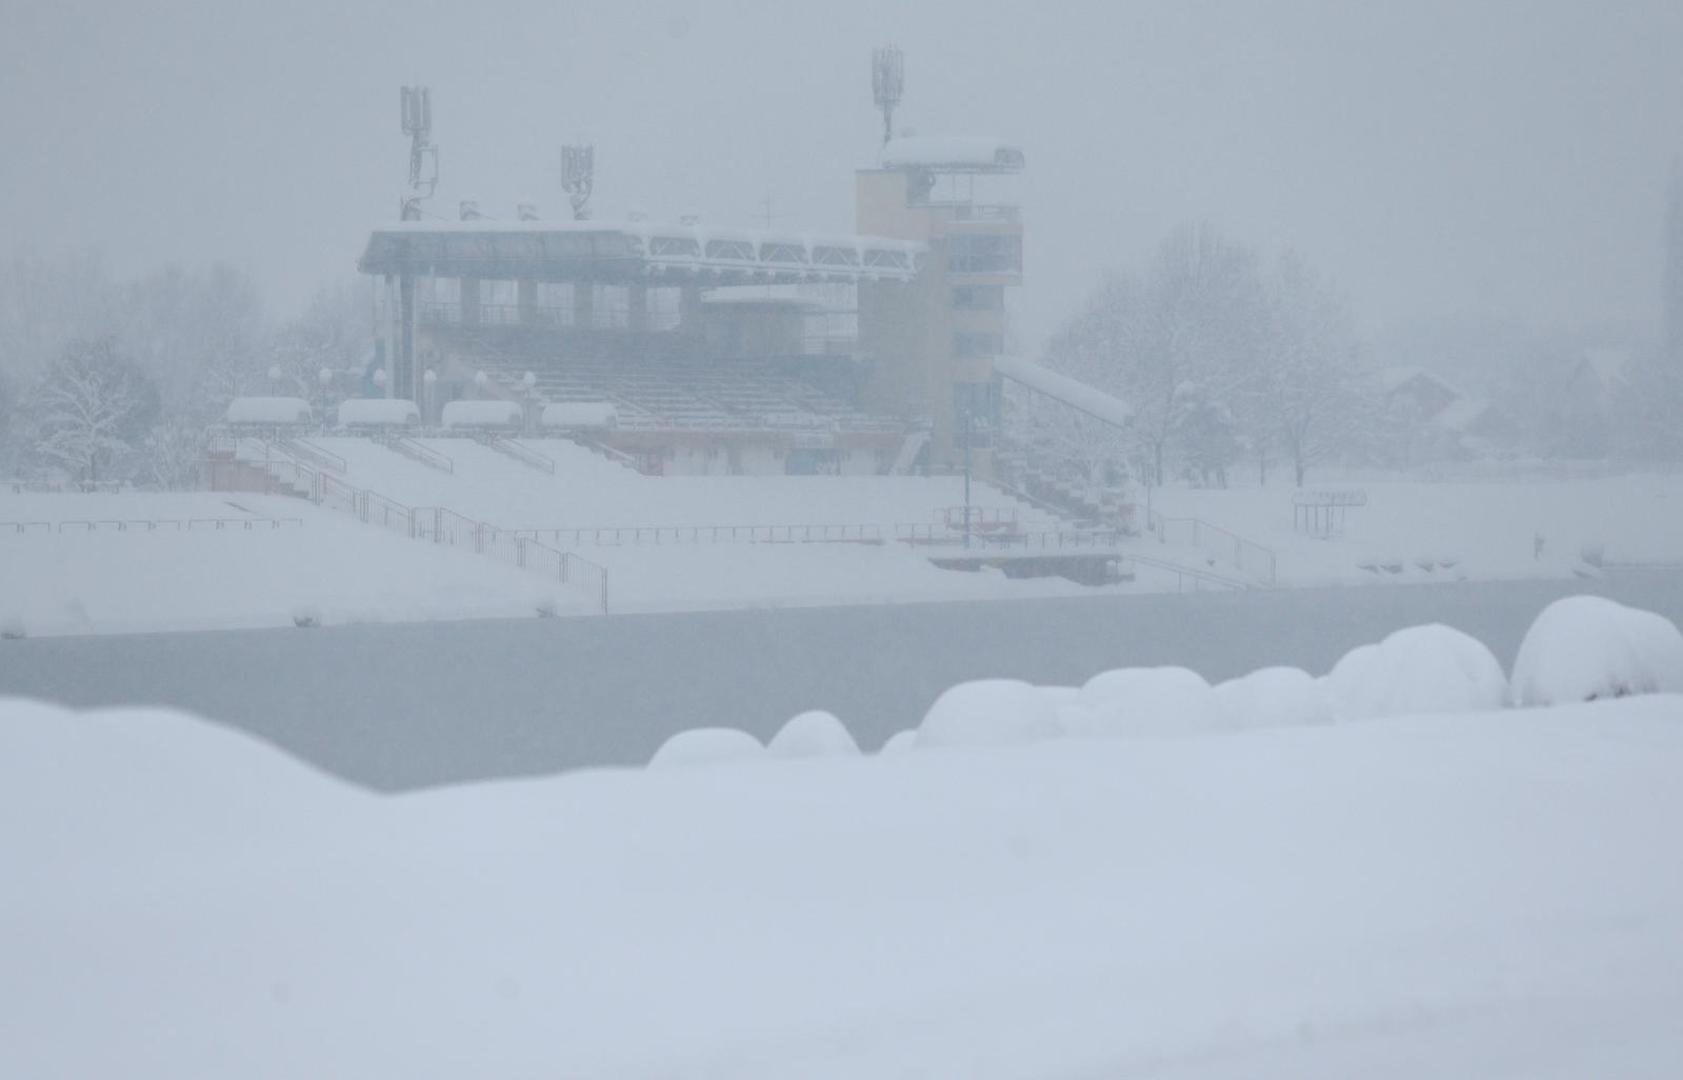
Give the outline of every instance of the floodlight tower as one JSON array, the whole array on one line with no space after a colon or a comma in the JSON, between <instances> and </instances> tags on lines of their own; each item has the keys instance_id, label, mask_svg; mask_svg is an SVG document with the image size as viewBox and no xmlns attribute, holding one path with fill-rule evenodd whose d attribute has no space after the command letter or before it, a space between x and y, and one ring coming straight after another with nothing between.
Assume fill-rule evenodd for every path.
<instances>
[{"instance_id":1,"label":"floodlight tower","mask_svg":"<svg viewBox=\"0 0 1683 1080\"><path fill-rule=\"evenodd\" d=\"M872 86L875 105L883 113L883 144L887 144L893 137L893 114L903 97L904 83L904 71L903 54L899 48L891 44L873 50L872 61Z\"/></svg>"},{"instance_id":2,"label":"floodlight tower","mask_svg":"<svg viewBox=\"0 0 1683 1080\"><path fill-rule=\"evenodd\" d=\"M590 213L587 205L593 191L594 171L594 145L584 144L580 145L564 145L561 149L561 185L569 197L575 220L589 220Z\"/></svg>"},{"instance_id":3,"label":"floodlight tower","mask_svg":"<svg viewBox=\"0 0 1683 1080\"><path fill-rule=\"evenodd\" d=\"M422 86L406 86L401 88L401 106L402 130L411 140L409 172L409 191L402 200L401 215L402 220L420 220L420 201L433 196L438 182L438 150L430 141L432 122L430 102L430 88Z\"/></svg>"}]
</instances>

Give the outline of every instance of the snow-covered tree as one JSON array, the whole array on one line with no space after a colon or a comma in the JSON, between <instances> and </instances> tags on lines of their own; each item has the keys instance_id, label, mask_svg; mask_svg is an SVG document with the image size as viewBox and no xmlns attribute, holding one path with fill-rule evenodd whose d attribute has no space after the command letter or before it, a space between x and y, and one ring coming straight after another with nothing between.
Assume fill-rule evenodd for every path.
<instances>
[{"instance_id":1,"label":"snow-covered tree","mask_svg":"<svg viewBox=\"0 0 1683 1080\"><path fill-rule=\"evenodd\" d=\"M193 422L176 420L156 425L145 435L141 448L144 474L148 481L165 490L181 490L193 487L198 481L200 465L206 454L206 433L203 427Z\"/></svg>"},{"instance_id":2,"label":"snow-covered tree","mask_svg":"<svg viewBox=\"0 0 1683 1080\"><path fill-rule=\"evenodd\" d=\"M1296 485L1302 487L1308 466L1347 446L1362 415L1354 320L1343 297L1323 280L1299 257L1290 252L1281 258L1268 284L1268 316L1260 357L1242 391L1254 439L1267 440L1271 433L1292 464ZM1267 441L1258 441L1259 467L1265 480Z\"/></svg>"},{"instance_id":3,"label":"snow-covered tree","mask_svg":"<svg viewBox=\"0 0 1683 1080\"><path fill-rule=\"evenodd\" d=\"M37 384L29 406L33 421L33 449L41 459L60 466L77 478L90 482L105 479L108 468L132 452L159 412L158 388L132 362L119 355L110 337L96 340L72 342Z\"/></svg>"},{"instance_id":4,"label":"snow-covered tree","mask_svg":"<svg viewBox=\"0 0 1683 1080\"><path fill-rule=\"evenodd\" d=\"M1172 232L1160 246L1142 279L1119 273L1108 275L1088 304L1048 346L1048 365L1123 398L1133 410L1132 439L1146 482L1161 484L1171 447L1196 456L1206 467L1229 455L1232 432L1229 422L1204 423L1217 415L1200 413L1200 422L1188 425L1195 410L1226 407L1256 360L1266 307L1254 254L1206 225L1185 225ZM1196 447L1185 445L1188 439L1208 441Z\"/></svg>"}]
</instances>

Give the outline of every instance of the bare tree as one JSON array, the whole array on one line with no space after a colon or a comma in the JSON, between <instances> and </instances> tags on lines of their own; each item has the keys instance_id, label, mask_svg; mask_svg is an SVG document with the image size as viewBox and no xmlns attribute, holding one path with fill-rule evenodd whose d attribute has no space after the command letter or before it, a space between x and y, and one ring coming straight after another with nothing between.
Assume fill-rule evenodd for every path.
<instances>
[{"instance_id":1,"label":"bare tree","mask_svg":"<svg viewBox=\"0 0 1683 1080\"><path fill-rule=\"evenodd\" d=\"M108 467L131 452L160 409L156 387L134 365L118 355L110 337L88 342L73 342L36 387L30 407L34 420L34 450L38 455L90 483L102 479Z\"/></svg>"}]
</instances>

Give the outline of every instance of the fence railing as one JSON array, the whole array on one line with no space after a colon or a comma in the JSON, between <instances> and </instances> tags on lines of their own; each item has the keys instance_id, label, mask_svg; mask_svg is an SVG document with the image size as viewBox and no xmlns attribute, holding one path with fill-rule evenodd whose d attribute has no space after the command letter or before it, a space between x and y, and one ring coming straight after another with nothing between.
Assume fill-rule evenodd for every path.
<instances>
[{"instance_id":1,"label":"fence railing","mask_svg":"<svg viewBox=\"0 0 1683 1080\"><path fill-rule=\"evenodd\" d=\"M295 517L267 518L208 517L175 519L67 519L56 522L36 521L0 521L0 533L26 534L34 532L49 533L110 531L120 532L261 531L303 526L303 519Z\"/></svg>"}]
</instances>

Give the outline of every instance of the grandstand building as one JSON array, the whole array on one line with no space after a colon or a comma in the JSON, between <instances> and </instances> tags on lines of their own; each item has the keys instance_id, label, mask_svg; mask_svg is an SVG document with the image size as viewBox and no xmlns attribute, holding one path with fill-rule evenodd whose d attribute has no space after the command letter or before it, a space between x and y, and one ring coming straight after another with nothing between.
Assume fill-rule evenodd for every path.
<instances>
[{"instance_id":1,"label":"grandstand building","mask_svg":"<svg viewBox=\"0 0 1683 1080\"><path fill-rule=\"evenodd\" d=\"M465 203L462 222L402 221L373 230L358 266L378 279L375 361L387 374L387 393L415 401L429 422L436 422L447 402L468 396L522 400L534 426L543 416L595 418L571 433L652 473L884 473L959 467L967 433L973 466L984 475L999 401L993 362L1004 350L1005 289L1021 282L1022 232L1017 208L1004 201L977 201L976 188L1021 170L1021 151L992 141L900 138L885 145L879 166L857 174L857 234L841 236L630 222L487 220ZM545 412L554 403L580 408Z\"/></svg>"}]
</instances>

